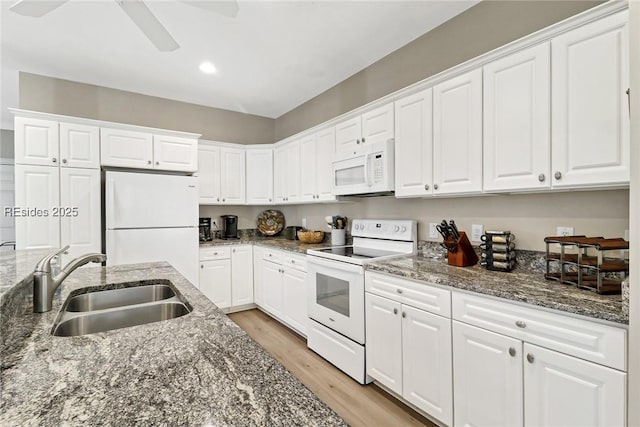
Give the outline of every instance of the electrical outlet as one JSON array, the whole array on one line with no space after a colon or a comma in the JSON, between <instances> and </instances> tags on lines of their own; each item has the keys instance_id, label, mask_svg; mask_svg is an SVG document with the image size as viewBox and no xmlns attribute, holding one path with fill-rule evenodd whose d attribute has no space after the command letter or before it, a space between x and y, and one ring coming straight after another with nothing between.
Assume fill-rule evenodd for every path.
<instances>
[{"instance_id":1,"label":"electrical outlet","mask_svg":"<svg viewBox=\"0 0 640 427\"><path fill-rule=\"evenodd\" d=\"M429 238L436 238L440 237L440 233L437 231L436 226L439 224L437 223L429 223Z\"/></svg>"},{"instance_id":2,"label":"electrical outlet","mask_svg":"<svg viewBox=\"0 0 640 427\"><path fill-rule=\"evenodd\" d=\"M629 235L629 231L628 229L624 231L624 240L629 241L630 236Z\"/></svg>"},{"instance_id":3,"label":"electrical outlet","mask_svg":"<svg viewBox=\"0 0 640 427\"><path fill-rule=\"evenodd\" d=\"M558 226L557 229L556 234L557 232L557 236L570 236L574 235L574 228L572 227L568 227Z\"/></svg>"},{"instance_id":4,"label":"electrical outlet","mask_svg":"<svg viewBox=\"0 0 640 427\"><path fill-rule=\"evenodd\" d=\"M484 233L483 229L483 225L475 224L472 225L471 241L477 242L481 242L481 237Z\"/></svg>"},{"instance_id":5,"label":"electrical outlet","mask_svg":"<svg viewBox=\"0 0 640 427\"><path fill-rule=\"evenodd\" d=\"M217 224L215 220L212 220L211 223L211 225L214 230L218 230L218 228Z\"/></svg>"},{"instance_id":6,"label":"electrical outlet","mask_svg":"<svg viewBox=\"0 0 640 427\"><path fill-rule=\"evenodd\" d=\"M307 227L307 220L306 218L302 218L301 223L302 227L306 229Z\"/></svg>"}]
</instances>

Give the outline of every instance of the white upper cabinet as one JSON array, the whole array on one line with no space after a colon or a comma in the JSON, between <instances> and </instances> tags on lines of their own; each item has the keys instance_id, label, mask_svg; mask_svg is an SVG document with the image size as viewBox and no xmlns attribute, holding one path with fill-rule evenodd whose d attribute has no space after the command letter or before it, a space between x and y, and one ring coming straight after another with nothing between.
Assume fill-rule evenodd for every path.
<instances>
[{"instance_id":1,"label":"white upper cabinet","mask_svg":"<svg viewBox=\"0 0 640 427\"><path fill-rule=\"evenodd\" d=\"M158 169L177 171L196 172L198 169L197 154L198 156L197 145L197 140L190 138L184 138L171 136L153 135L154 167Z\"/></svg>"},{"instance_id":2,"label":"white upper cabinet","mask_svg":"<svg viewBox=\"0 0 640 427\"><path fill-rule=\"evenodd\" d=\"M300 144L301 140L295 140L275 149L274 179L275 197L276 203L297 203L301 201L301 157Z\"/></svg>"},{"instance_id":3,"label":"white upper cabinet","mask_svg":"<svg viewBox=\"0 0 640 427\"><path fill-rule=\"evenodd\" d=\"M118 129L101 128L101 164L107 166L148 169L153 169L153 139L152 134L148 133L128 130Z\"/></svg>"},{"instance_id":4,"label":"white upper cabinet","mask_svg":"<svg viewBox=\"0 0 640 427\"><path fill-rule=\"evenodd\" d=\"M435 195L444 194L477 193L482 190L482 69L477 69L453 78L437 85L433 89L433 116L434 120L433 153L434 160L433 173L433 189Z\"/></svg>"},{"instance_id":5,"label":"white upper cabinet","mask_svg":"<svg viewBox=\"0 0 640 427\"><path fill-rule=\"evenodd\" d=\"M220 195L220 148L216 146L206 143L200 142L198 146L198 177L199 199L199 204L219 204L221 200Z\"/></svg>"},{"instance_id":6,"label":"white upper cabinet","mask_svg":"<svg viewBox=\"0 0 640 427\"><path fill-rule=\"evenodd\" d=\"M246 200L245 150L241 149L222 147L220 151L220 162L221 179L220 177L222 203L229 204L244 204Z\"/></svg>"},{"instance_id":7,"label":"white upper cabinet","mask_svg":"<svg viewBox=\"0 0 640 427\"><path fill-rule=\"evenodd\" d=\"M59 157L59 141L58 122L49 120L45 120L30 118L16 117L14 122L15 130L15 163L48 166L54 166L58 165Z\"/></svg>"},{"instance_id":8,"label":"white upper cabinet","mask_svg":"<svg viewBox=\"0 0 640 427\"><path fill-rule=\"evenodd\" d=\"M246 152L246 194L247 204L254 205L266 205L273 204L274 192L274 178L273 149L260 149L248 148Z\"/></svg>"},{"instance_id":9,"label":"white upper cabinet","mask_svg":"<svg viewBox=\"0 0 640 427\"><path fill-rule=\"evenodd\" d=\"M96 169L100 169L100 131L98 127L78 124L64 123L60 123L59 128L59 142L60 146L59 151L60 162L62 166L77 168Z\"/></svg>"},{"instance_id":10,"label":"white upper cabinet","mask_svg":"<svg viewBox=\"0 0 640 427\"><path fill-rule=\"evenodd\" d=\"M552 39L552 187L594 186L629 184L629 102L626 92L629 86L628 35L627 25L628 11L623 11L583 26Z\"/></svg>"},{"instance_id":11,"label":"white upper cabinet","mask_svg":"<svg viewBox=\"0 0 640 427\"><path fill-rule=\"evenodd\" d=\"M315 201L317 194L317 169L318 165L317 156L317 141L315 133L301 139L299 143L300 145L300 159L304 159L304 171L301 172L300 179L300 197L302 201Z\"/></svg>"},{"instance_id":12,"label":"white upper cabinet","mask_svg":"<svg viewBox=\"0 0 640 427\"><path fill-rule=\"evenodd\" d=\"M537 189L549 187L551 180L549 176L550 154L550 47L548 42L511 55L490 63L483 68L484 92L484 116L484 190L488 191Z\"/></svg>"},{"instance_id":13,"label":"white upper cabinet","mask_svg":"<svg viewBox=\"0 0 640 427\"><path fill-rule=\"evenodd\" d=\"M432 88L428 89L395 102L395 197L419 196L432 194L433 133L432 120Z\"/></svg>"},{"instance_id":14,"label":"white upper cabinet","mask_svg":"<svg viewBox=\"0 0 640 427\"><path fill-rule=\"evenodd\" d=\"M357 150L362 145L384 142L390 139L394 138L394 106L392 102L383 106L367 112L360 116L338 123L335 127L335 144L337 152Z\"/></svg>"},{"instance_id":15,"label":"white upper cabinet","mask_svg":"<svg viewBox=\"0 0 640 427\"><path fill-rule=\"evenodd\" d=\"M273 174L274 178L274 198L276 204L285 203L286 181L286 172L287 154L286 147L279 147L274 150L274 170Z\"/></svg>"},{"instance_id":16,"label":"white upper cabinet","mask_svg":"<svg viewBox=\"0 0 640 427\"><path fill-rule=\"evenodd\" d=\"M316 172L317 180L317 200L325 201L328 200L335 200L336 198L332 193L332 162L336 151L335 132L335 127L331 127L320 131L316 135L316 140L317 148L316 152L317 160L317 168Z\"/></svg>"}]
</instances>

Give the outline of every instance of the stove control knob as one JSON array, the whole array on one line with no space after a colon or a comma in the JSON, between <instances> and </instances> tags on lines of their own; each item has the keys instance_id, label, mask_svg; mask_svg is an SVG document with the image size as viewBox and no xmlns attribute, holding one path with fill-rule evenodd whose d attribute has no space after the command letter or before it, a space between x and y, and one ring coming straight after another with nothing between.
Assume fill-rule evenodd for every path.
<instances>
[{"instance_id":1,"label":"stove control knob","mask_svg":"<svg viewBox=\"0 0 640 427\"><path fill-rule=\"evenodd\" d=\"M401 227L401 232L405 232L406 231L406 227L404 226Z\"/></svg>"},{"instance_id":2,"label":"stove control knob","mask_svg":"<svg viewBox=\"0 0 640 427\"><path fill-rule=\"evenodd\" d=\"M401 229L400 228L399 226L395 226L394 229L395 232L397 232Z\"/></svg>"}]
</instances>

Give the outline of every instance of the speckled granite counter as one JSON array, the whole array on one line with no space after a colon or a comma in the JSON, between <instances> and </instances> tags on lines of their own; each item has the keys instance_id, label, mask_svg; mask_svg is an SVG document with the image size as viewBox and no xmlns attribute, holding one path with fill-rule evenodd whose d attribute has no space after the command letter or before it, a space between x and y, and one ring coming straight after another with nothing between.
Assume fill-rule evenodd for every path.
<instances>
[{"instance_id":1,"label":"speckled granite counter","mask_svg":"<svg viewBox=\"0 0 640 427\"><path fill-rule=\"evenodd\" d=\"M265 237L253 236L251 237L245 237L238 239L228 240L218 239L208 242L201 242L199 247L205 247L209 246L222 245L252 244L276 249L299 253L306 254L307 249L313 249L331 246L331 242L327 241L317 244L311 244L303 243L298 240L289 240L282 237Z\"/></svg>"},{"instance_id":2,"label":"speckled granite counter","mask_svg":"<svg viewBox=\"0 0 640 427\"><path fill-rule=\"evenodd\" d=\"M32 314L29 281L24 281L4 293L4 304L10 300L14 316L3 315L1 323L5 331L22 331L2 335L2 395L0 399L0 425L13 426L104 425L156 425L277 426L312 425L323 426L346 425L341 419L169 265L164 262L104 268L87 268L76 271L64 282L60 296L55 296L52 312L42 314ZM193 307L193 312L176 319L78 337L55 337L50 334L52 325L65 298L74 290L91 286L151 279L169 279ZM18 265L31 263L30 255L22 254Z\"/></svg>"},{"instance_id":3,"label":"speckled granite counter","mask_svg":"<svg viewBox=\"0 0 640 427\"><path fill-rule=\"evenodd\" d=\"M368 270L378 271L453 288L525 303L622 324L628 324L628 315L623 312L621 295L600 295L590 291L578 289L574 286L565 285L545 280L542 273L516 272L505 273L489 271L479 266L461 268L449 266L445 259L428 258L418 253L418 255L400 257L388 260L369 263L364 267Z\"/></svg>"}]
</instances>

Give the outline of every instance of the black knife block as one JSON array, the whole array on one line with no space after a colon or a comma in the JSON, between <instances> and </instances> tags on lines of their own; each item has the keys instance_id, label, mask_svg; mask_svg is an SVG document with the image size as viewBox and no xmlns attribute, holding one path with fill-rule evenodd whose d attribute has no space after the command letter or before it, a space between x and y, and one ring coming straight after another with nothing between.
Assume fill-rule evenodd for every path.
<instances>
[{"instance_id":1,"label":"black knife block","mask_svg":"<svg viewBox=\"0 0 640 427\"><path fill-rule=\"evenodd\" d=\"M444 242L446 246L451 248L455 247L457 248L456 252L447 251L448 265L462 267L472 266L477 264L479 259L476 253L464 231L461 231L457 240L452 237L447 238Z\"/></svg>"}]
</instances>

